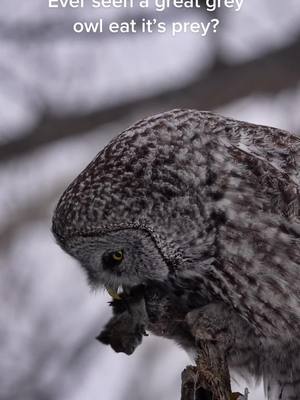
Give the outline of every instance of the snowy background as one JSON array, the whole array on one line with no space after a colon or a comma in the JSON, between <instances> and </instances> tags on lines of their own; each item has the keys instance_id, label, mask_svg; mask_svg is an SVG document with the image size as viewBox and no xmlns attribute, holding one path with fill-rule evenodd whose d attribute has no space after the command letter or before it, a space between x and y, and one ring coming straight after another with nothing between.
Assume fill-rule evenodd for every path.
<instances>
[{"instance_id":1,"label":"snowy background","mask_svg":"<svg viewBox=\"0 0 300 400\"><path fill-rule=\"evenodd\" d=\"M173 38L167 35L77 35L71 32L72 23L79 19L113 18L122 19L125 11L73 10L48 10L46 0L1 0L0 17L0 320L0 400L146 400L151 399L170 400L179 399L181 371L190 361L185 353L168 340L148 337L132 356L117 354L94 340L109 317L108 297L104 293L92 294L77 263L62 252L54 242L50 232L51 217L56 201L66 186L111 138L138 118L173 107L190 107L215 110L226 115L257 123L268 124L300 133L300 0L246 0L240 13L217 14L221 21L217 34L202 38L195 34L183 34ZM197 11L169 10L168 19L212 18ZM256 390L248 383L251 392L250 399L261 400L263 396L261 386ZM130 10L132 16L138 15L138 10ZM247 384L238 380L242 388Z\"/></svg>"}]
</instances>

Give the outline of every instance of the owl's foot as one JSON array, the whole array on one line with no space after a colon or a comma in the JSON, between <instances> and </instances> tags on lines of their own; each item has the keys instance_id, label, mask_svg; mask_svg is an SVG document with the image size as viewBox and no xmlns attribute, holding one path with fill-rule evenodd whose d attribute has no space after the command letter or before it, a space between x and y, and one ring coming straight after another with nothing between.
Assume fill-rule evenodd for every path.
<instances>
[{"instance_id":1,"label":"owl's foot","mask_svg":"<svg viewBox=\"0 0 300 400\"><path fill-rule=\"evenodd\" d=\"M186 317L186 321L189 327L191 332L195 339L196 343L200 341L209 342L214 342L224 351L228 350L233 345L235 338L234 328L231 326L233 318L232 313L227 307L227 306L220 303L212 303L197 309L193 310L188 313Z\"/></svg>"}]
</instances>

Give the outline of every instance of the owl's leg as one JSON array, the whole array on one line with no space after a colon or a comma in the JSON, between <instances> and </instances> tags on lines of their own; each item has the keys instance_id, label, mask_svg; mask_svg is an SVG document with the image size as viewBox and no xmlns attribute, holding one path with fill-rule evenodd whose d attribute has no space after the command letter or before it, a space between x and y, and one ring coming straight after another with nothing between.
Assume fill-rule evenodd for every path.
<instances>
[{"instance_id":1,"label":"owl's leg","mask_svg":"<svg viewBox=\"0 0 300 400\"><path fill-rule=\"evenodd\" d=\"M229 349L233 346L237 336L242 333L238 331L243 327L243 322L240 317L235 314L227 305L220 303L212 303L189 312L186 317L186 321L196 341L210 341L216 343L222 352L227 353Z\"/></svg>"}]
</instances>

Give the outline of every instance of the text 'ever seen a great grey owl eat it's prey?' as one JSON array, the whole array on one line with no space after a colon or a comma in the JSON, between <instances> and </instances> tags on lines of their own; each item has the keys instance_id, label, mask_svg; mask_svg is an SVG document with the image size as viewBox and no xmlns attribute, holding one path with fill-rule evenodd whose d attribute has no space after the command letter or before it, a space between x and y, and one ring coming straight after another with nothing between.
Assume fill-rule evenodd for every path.
<instances>
[{"instance_id":1,"label":"text 'ever seen a great grey owl eat it's prey?'","mask_svg":"<svg viewBox=\"0 0 300 400\"><path fill-rule=\"evenodd\" d=\"M196 339L217 341L225 352L230 368L244 374L263 378L267 397L272 400L300 400L300 222L299 218L300 154L300 138L278 129L241 122L211 113L192 110L174 110L142 120L123 132L110 142L64 192L56 208L53 219L53 232L58 242L65 251L80 261L93 288L105 285L115 296L121 286L125 293L137 288L144 287L146 312L127 314L128 318L140 318L140 335L147 329L159 335L173 338L188 350L192 350Z\"/></svg>"}]
</instances>

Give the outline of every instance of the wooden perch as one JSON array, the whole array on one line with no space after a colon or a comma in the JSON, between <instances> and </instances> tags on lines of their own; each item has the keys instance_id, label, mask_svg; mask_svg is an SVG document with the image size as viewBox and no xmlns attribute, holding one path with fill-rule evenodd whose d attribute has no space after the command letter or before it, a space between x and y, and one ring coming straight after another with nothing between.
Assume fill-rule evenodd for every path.
<instances>
[{"instance_id":1,"label":"wooden perch","mask_svg":"<svg viewBox=\"0 0 300 400\"><path fill-rule=\"evenodd\" d=\"M223 352L218 347L215 343L205 343L198 343L198 353L196 362L196 366L188 366L182 373L181 400L248 400L249 391L246 387L244 395L237 393L232 393L231 389L229 369Z\"/></svg>"},{"instance_id":2,"label":"wooden perch","mask_svg":"<svg viewBox=\"0 0 300 400\"><path fill-rule=\"evenodd\" d=\"M181 400L228 400L232 399L231 394L230 376L228 366L225 357L216 344L204 342L198 344L198 353L195 367L189 366L182 372L182 379Z\"/></svg>"}]
</instances>

